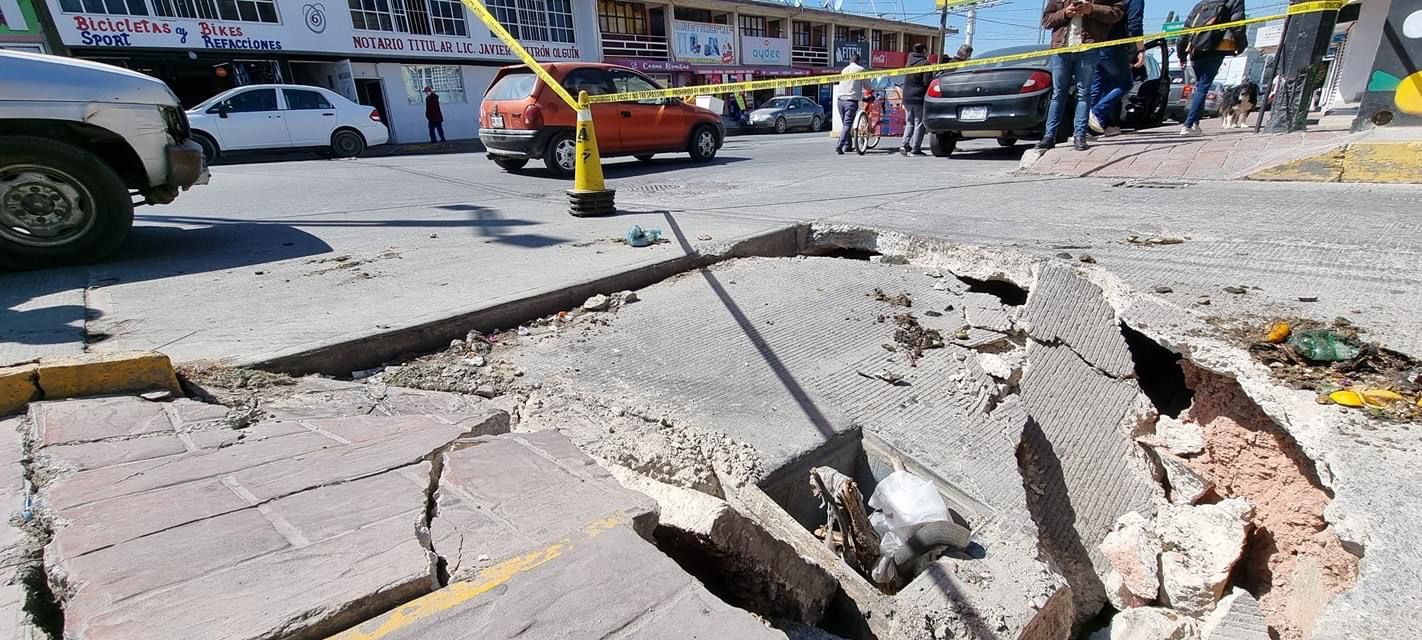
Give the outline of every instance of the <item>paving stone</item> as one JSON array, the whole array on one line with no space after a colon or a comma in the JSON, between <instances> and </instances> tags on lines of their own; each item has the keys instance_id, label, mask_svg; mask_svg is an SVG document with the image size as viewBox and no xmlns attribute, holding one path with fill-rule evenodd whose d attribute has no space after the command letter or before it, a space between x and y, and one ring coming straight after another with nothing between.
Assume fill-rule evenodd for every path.
<instances>
[{"instance_id":1,"label":"paving stone","mask_svg":"<svg viewBox=\"0 0 1422 640\"><path fill-rule=\"evenodd\" d=\"M1230 594L1225 596L1204 619L1200 627L1200 640L1268 640L1270 635L1258 601L1250 593L1236 586Z\"/></svg>"},{"instance_id":2,"label":"paving stone","mask_svg":"<svg viewBox=\"0 0 1422 640\"><path fill-rule=\"evenodd\" d=\"M120 441L106 441L44 447L42 455L61 457L67 465L79 471L183 453L188 450L183 441L175 434L160 434Z\"/></svg>"},{"instance_id":3,"label":"paving stone","mask_svg":"<svg viewBox=\"0 0 1422 640\"><path fill-rule=\"evenodd\" d=\"M966 316L967 323L974 327L1003 333L1010 332L1013 327L1013 320L1007 308L999 298L990 294L977 292L968 292L963 295L962 306Z\"/></svg>"},{"instance_id":4,"label":"paving stone","mask_svg":"<svg viewBox=\"0 0 1422 640\"><path fill-rule=\"evenodd\" d=\"M537 638L541 640L580 640L588 638L739 640L784 639L785 634L772 629L747 612L729 607L629 527L622 524L569 532L566 538L533 549L526 555L499 563L428 596L334 636L331 640L365 640L379 637L388 640L507 640L517 638Z\"/></svg>"},{"instance_id":5,"label":"paving stone","mask_svg":"<svg viewBox=\"0 0 1422 640\"><path fill-rule=\"evenodd\" d=\"M1044 262L1021 315L1022 324L1033 338L1046 343L1064 343L1090 364L1111 376L1119 378L1133 375L1134 368L1131 355L1121 334L1114 310L1106 301L1099 287L1081 277L1070 267L1051 262Z\"/></svg>"},{"instance_id":6,"label":"paving stone","mask_svg":"<svg viewBox=\"0 0 1422 640\"><path fill-rule=\"evenodd\" d=\"M128 396L117 396L105 398L37 402L30 405L30 415L38 436L36 440L44 446L59 444L96 441L106 439L153 433L174 432L174 427L162 404Z\"/></svg>"}]
</instances>

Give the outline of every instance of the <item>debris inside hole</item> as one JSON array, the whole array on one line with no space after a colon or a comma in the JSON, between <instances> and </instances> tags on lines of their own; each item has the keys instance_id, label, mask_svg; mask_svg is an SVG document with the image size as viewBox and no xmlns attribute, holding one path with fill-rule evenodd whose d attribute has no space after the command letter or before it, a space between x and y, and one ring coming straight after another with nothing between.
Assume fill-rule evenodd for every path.
<instances>
[{"instance_id":1,"label":"debris inside hole","mask_svg":"<svg viewBox=\"0 0 1422 640\"><path fill-rule=\"evenodd\" d=\"M1028 296L1028 290L1009 281L996 279L981 280L959 275L959 279L968 284L968 292L986 293L997 297L1003 304L1011 306L1021 306L1025 304Z\"/></svg>"},{"instance_id":2,"label":"debris inside hole","mask_svg":"<svg viewBox=\"0 0 1422 640\"><path fill-rule=\"evenodd\" d=\"M1181 365L1182 356L1168 349L1122 322L1121 331L1132 357L1137 383L1159 413L1174 418L1191 405L1193 392L1186 384L1184 372Z\"/></svg>"}]
</instances>

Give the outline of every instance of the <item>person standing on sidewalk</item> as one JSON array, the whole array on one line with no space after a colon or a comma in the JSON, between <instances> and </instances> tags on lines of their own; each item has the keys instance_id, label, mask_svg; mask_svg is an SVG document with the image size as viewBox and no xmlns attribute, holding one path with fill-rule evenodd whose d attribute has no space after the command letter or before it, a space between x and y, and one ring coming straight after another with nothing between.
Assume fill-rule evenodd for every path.
<instances>
[{"instance_id":1,"label":"person standing on sidewalk","mask_svg":"<svg viewBox=\"0 0 1422 640\"><path fill-rule=\"evenodd\" d=\"M1134 85L1133 69L1144 66L1144 42L1135 42L1102 49L1092 82L1091 98L1094 103L1088 116L1088 126L1093 132L1109 136L1119 134L1121 129L1118 125L1121 101ZM1107 40L1116 40L1143 36L1144 0L1122 0L1124 18L1112 25Z\"/></svg>"},{"instance_id":2,"label":"person standing on sidewalk","mask_svg":"<svg viewBox=\"0 0 1422 640\"><path fill-rule=\"evenodd\" d=\"M1088 119L1090 82L1099 57L1099 48L1054 54L1051 58L1053 88L1045 134L1034 148L1041 150L1053 149L1071 86L1075 85L1077 98L1073 122L1073 147L1078 150L1085 150ZM1053 49L1107 41L1112 25L1121 20L1123 13L1118 0L1048 0L1044 8L1042 20L1043 28L1052 30L1051 45Z\"/></svg>"},{"instance_id":3,"label":"person standing on sidewalk","mask_svg":"<svg viewBox=\"0 0 1422 640\"><path fill-rule=\"evenodd\" d=\"M835 92L837 94L836 107L842 126L842 130L836 146L836 153L843 155L850 143L854 119L858 112L859 102L863 97L867 84L863 79L853 80L846 79L839 82L836 87ZM860 65L861 57L857 52L851 55L851 61L842 69L842 73L847 74L860 72L866 70Z\"/></svg>"},{"instance_id":4,"label":"person standing on sidewalk","mask_svg":"<svg viewBox=\"0 0 1422 640\"><path fill-rule=\"evenodd\" d=\"M425 98L425 114L428 123L430 142L436 143L436 134L438 134L438 142L445 142L446 140L442 124L444 120L438 94L428 85L424 88Z\"/></svg>"},{"instance_id":5,"label":"person standing on sidewalk","mask_svg":"<svg viewBox=\"0 0 1422 640\"><path fill-rule=\"evenodd\" d=\"M1195 77L1195 83L1188 110L1179 135L1197 135L1201 132L1199 125L1207 95L1216 78L1225 58L1243 52L1247 46L1246 27L1240 26L1224 29L1215 29L1180 38L1177 47L1177 55L1182 65L1188 60ZM1186 28L1192 28L1229 23L1246 19L1244 0L1200 0L1192 9L1186 21Z\"/></svg>"},{"instance_id":6,"label":"person standing on sidewalk","mask_svg":"<svg viewBox=\"0 0 1422 640\"><path fill-rule=\"evenodd\" d=\"M925 97L928 85L933 80L930 73L910 73L905 76L902 91L902 102L905 113L905 122L904 135L901 153L906 156L911 153L917 156L927 155L922 151L922 144L926 129L923 121ZM915 43L908 58L906 68L927 65L926 45L922 43Z\"/></svg>"}]
</instances>

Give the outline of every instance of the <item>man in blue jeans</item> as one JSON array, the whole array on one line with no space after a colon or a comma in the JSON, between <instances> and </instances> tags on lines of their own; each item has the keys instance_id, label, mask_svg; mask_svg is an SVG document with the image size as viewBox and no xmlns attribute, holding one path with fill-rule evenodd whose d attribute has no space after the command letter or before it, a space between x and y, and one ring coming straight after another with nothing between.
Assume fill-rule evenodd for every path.
<instances>
[{"instance_id":1,"label":"man in blue jeans","mask_svg":"<svg viewBox=\"0 0 1422 640\"><path fill-rule=\"evenodd\" d=\"M1201 133L1199 125L1207 95L1216 78L1225 58L1243 52L1247 46L1247 36L1245 27L1234 27L1227 29L1216 29L1199 33L1189 37L1180 39L1177 45L1177 55L1182 64L1188 59L1195 77L1195 84L1188 109L1179 136L1196 135ZM1187 28L1229 23L1245 19L1244 0L1200 0L1191 11L1186 21Z\"/></svg>"},{"instance_id":2,"label":"man in blue jeans","mask_svg":"<svg viewBox=\"0 0 1422 640\"><path fill-rule=\"evenodd\" d=\"M860 100L864 98L864 93L867 83L861 79L854 80L843 80L838 83L835 91L837 95L836 108L842 124L842 130L836 146L836 153L842 155L851 145L851 137L854 119L858 112ZM849 64L842 69L842 73L848 74L860 72L866 70L860 65L861 59L860 53L853 53Z\"/></svg>"},{"instance_id":3,"label":"man in blue jeans","mask_svg":"<svg viewBox=\"0 0 1422 640\"><path fill-rule=\"evenodd\" d=\"M1087 150L1086 136L1087 132L1091 78L1099 58L1099 48L1058 54L1051 57L1053 88L1044 137L1035 147L1040 150L1053 149L1072 85L1076 90L1076 106L1073 121L1073 147L1078 150ZM1123 12L1118 0L1048 0L1043 10L1042 27L1053 30L1051 45L1053 49L1107 41L1112 25L1121 20Z\"/></svg>"},{"instance_id":4,"label":"man in blue jeans","mask_svg":"<svg viewBox=\"0 0 1422 640\"><path fill-rule=\"evenodd\" d=\"M1144 65L1144 42L1138 42L1103 49L1093 78L1091 92L1093 105L1088 116L1088 126L1095 134L1114 135L1120 133L1119 120L1122 99L1134 86L1133 69ZM1144 0L1122 0L1124 18L1113 25L1107 40L1119 40L1143 35Z\"/></svg>"}]
</instances>

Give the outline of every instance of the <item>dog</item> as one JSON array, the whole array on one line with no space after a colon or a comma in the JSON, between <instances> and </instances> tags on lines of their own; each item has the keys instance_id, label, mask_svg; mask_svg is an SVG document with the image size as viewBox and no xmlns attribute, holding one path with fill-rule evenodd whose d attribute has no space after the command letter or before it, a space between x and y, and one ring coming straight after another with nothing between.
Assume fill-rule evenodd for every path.
<instances>
[{"instance_id":1,"label":"dog","mask_svg":"<svg viewBox=\"0 0 1422 640\"><path fill-rule=\"evenodd\" d=\"M1258 85L1254 83L1248 83L1228 89L1224 94L1220 110L1223 128L1242 128L1246 126L1247 117L1258 105Z\"/></svg>"}]
</instances>

